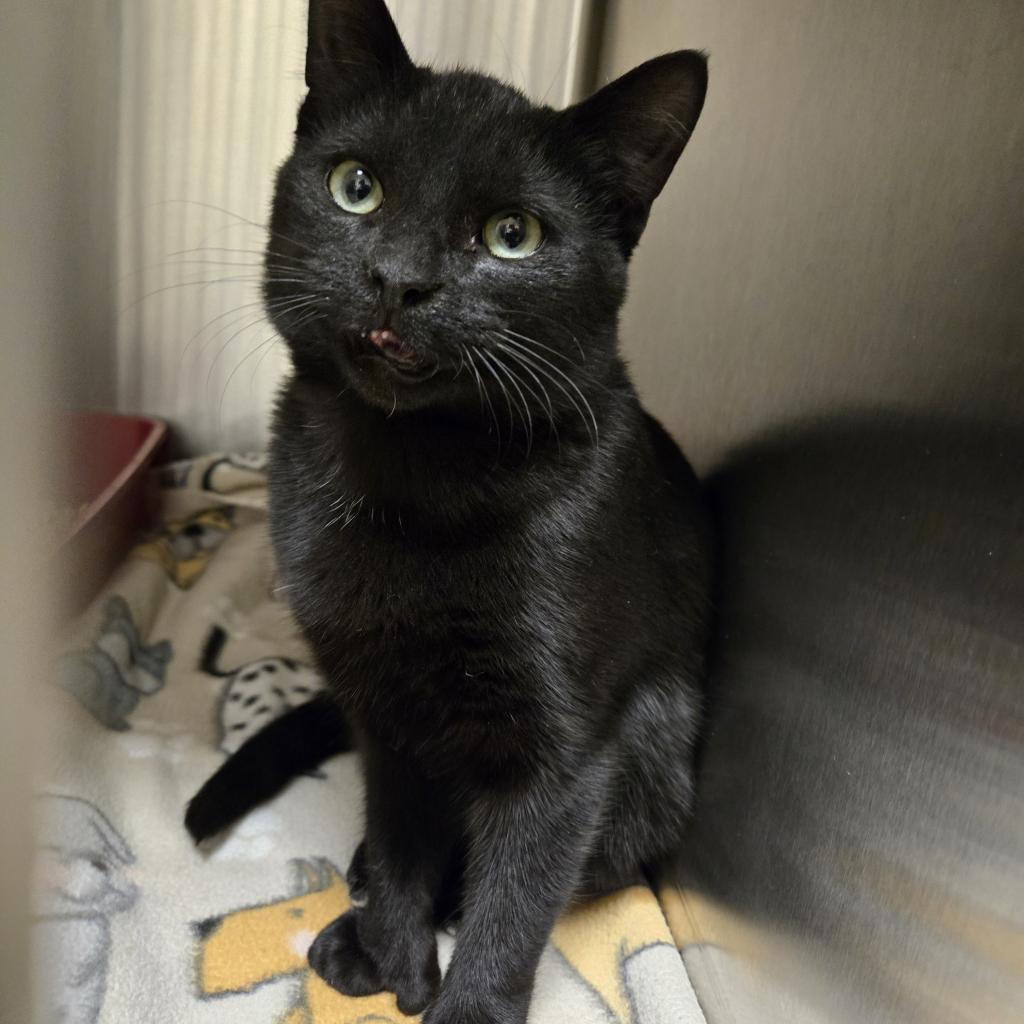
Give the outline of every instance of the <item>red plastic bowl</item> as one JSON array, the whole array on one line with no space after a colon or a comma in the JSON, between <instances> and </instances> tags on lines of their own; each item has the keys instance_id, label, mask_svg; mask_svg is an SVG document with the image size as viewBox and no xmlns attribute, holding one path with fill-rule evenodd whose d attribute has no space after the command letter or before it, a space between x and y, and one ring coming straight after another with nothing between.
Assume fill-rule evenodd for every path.
<instances>
[{"instance_id":1,"label":"red plastic bowl","mask_svg":"<svg viewBox=\"0 0 1024 1024\"><path fill-rule=\"evenodd\" d=\"M146 472L167 436L167 425L152 418L96 412L71 412L60 415L59 427L67 460L62 483L63 504L77 510L64 530L57 557L68 567L65 606L69 612L81 607L122 560L140 531L152 521L157 508L156 492Z\"/></svg>"}]
</instances>

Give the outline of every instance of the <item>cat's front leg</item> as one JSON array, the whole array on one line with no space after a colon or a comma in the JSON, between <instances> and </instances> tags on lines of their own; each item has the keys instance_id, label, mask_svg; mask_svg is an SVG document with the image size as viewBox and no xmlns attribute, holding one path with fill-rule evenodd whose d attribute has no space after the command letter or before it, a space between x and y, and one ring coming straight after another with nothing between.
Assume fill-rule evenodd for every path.
<instances>
[{"instance_id":1,"label":"cat's front leg","mask_svg":"<svg viewBox=\"0 0 1024 1024\"><path fill-rule=\"evenodd\" d=\"M366 784L367 820L364 857L367 905L355 907L326 927L315 940L309 952L309 964L329 985L350 996L366 996L386 989L395 993L400 1011L411 1016L422 1011L436 994L440 980L433 918L436 893L453 844L453 833L444 802L434 786L422 778L398 756L370 741L362 744Z\"/></svg>"},{"instance_id":2,"label":"cat's front leg","mask_svg":"<svg viewBox=\"0 0 1024 1024\"><path fill-rule=\"evenodd\" d=\"M557 917L574 891L591 844L607 784L607 769L601 764L570 773L547 774L514 791L484 793L475 800L469 822L470 856L463 916L453 956L438 999L425 1016L423 1024L525 1024L538 961Z\"/></svg>"}]
</instances>

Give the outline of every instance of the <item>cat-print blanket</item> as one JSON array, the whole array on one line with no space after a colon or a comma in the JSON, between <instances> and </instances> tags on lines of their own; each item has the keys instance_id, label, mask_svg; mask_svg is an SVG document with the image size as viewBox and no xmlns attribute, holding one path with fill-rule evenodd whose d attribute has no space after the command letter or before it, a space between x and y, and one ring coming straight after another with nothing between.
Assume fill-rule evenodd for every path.
<instances>
[{"instance_id":1,"label":"cat-print blanket","mask_svg":"<svg viewBox=\"0 0 1024 1024\"><path fill-rule=\"evenodd\" d=\"M95 1024L403 1024L392 995L348 999L323 984L306 966L306 952L317 931L349 906L343 872L362 834L361 782L354 755L338 756L242 821L212 851L197 852L181 824L186 800L240 743L283 710L308 699L322 684L285 605L276 593L265 516L265 481L260 457L211 456L159 470L164 506L160 528L140 542L85 612L72 624L51 680L67 708L52 776L38 798L39 850L35 883L35 948L41 1023ZM535 1024L688 1024L705 1021L658 900L648 888L636 887L585 905L559 921L541 963L530 1015ZM443 966L455 940L444 933L439 939Z\"/></svg>"}]
</instances>

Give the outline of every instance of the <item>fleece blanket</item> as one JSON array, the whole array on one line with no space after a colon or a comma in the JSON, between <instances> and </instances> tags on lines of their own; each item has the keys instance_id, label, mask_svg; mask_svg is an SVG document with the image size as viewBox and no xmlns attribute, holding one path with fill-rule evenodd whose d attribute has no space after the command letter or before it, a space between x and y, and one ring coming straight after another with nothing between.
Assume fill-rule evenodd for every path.
<instances>
[{"instance_id":1,"label":"fleece blanket","mask_svg":"<svg viewBox=\"0 0 1024 1024\"><path fill-rule=\"evenodd\" d=\"M163 504L159 527L140 542L68 632L53 672L54 693L66 708L50 777L39 795L34 940L39 1021L51 1024L403 1024L392 995L350 999L325 986L307 967L305 954L316 932L349 906L344 871L363 831L361 781L355 755L340 755L250 815L210 851L196 851L181 825L185 802L232 750L283 710L309 698L323 683L276 588L266 526L263 460L253 456L210 456L158 469ZM638 886L585 905L560 920L541 962L530 1018L536 1024L695 1024L705 1021L656 895ZM450 955L455 937L439 935L442 967Z\"/></svg>"}]
</instances>

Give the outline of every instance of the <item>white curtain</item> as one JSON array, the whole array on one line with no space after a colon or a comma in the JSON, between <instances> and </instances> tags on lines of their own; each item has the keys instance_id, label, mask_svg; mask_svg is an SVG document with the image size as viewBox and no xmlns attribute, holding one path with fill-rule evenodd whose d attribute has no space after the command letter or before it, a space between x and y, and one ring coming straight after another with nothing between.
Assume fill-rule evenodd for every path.
<instances>
[{"instance_id":1,"label":"white curtain","mask_svg":"<svg viewBox=\"0 0 1024 1024\"><path fill-rule=\"evenodd\" d=\"M117 158L113 181L116 228L113 243L117 407L159 415L173 422L180 447L193 451L260 447L265 443L268 409L286 363L283 346L262 318L257 288L259 258L275 169L289 150L296 112L303 90L306 0L120 0L112 5L112 32L116 36ZM584 62L590 0L393 0L390 4L410 54L419 62L482 68L509 80L538 100L562 106L577 95Z\"/></svg>"}]
</instances>

